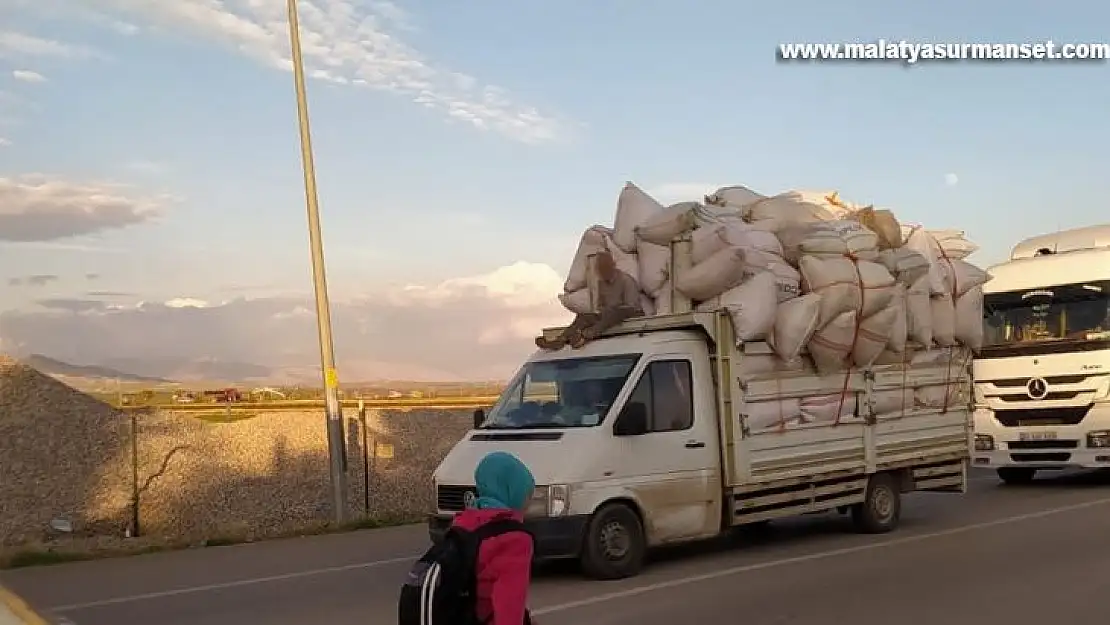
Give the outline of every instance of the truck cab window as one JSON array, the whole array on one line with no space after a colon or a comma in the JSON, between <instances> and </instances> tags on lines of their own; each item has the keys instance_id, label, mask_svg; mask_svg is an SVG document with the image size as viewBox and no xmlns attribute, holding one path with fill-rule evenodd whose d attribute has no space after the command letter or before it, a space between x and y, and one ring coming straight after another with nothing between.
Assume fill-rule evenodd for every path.
<instances>
[{"instance_id":1,"label":"truck cab window","mask_svg":"<svg viewBox=\"0 0 1110 625\"><path fill-rule=\"evenodd\" d=\"M645 370L627 402L640 402L646 406L650 431L655 432L679 431L689 429L693 424L692 376L689 360L663 360L652 362Z\"/></svg>"}]
</instances>

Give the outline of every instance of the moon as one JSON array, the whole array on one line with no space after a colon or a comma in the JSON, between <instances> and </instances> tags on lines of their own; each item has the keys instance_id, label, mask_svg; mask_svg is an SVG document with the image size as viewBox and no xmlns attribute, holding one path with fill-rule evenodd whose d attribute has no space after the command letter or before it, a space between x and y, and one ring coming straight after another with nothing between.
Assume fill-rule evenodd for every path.
<instances>
[{"instance_id":1,"label":"moon","mask_svg":"<svg viewBox=\"0 0 1110 625\"><path fill-rule=\"evenodd\" d=\"M958 184L959 180L957 174L953 173L947 173L944 177L944 181L947 186L954 186Z\"/></svg>"}]
</instances>

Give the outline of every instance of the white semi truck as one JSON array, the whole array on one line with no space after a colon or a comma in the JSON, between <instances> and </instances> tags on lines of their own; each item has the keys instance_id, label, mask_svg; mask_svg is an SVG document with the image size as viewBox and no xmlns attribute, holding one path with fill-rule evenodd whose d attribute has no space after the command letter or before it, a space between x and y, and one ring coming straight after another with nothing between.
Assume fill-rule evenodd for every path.
<instances>
[{"instance_id":1,"label":"white semi truck","mask_svg":"<svg viewBox=\"0 0 1110 625\"><path fill-rule=\"evenodd\" d=\"M1110 242L1110 224L1057 232L1028 239L1015 246L1008 261L988 269L994 278L984 286L985 343L973 365L975 384L975 466L994 469L1005 483L1031 482L1038 471L1072 468L1110 468Z\"/></svg>"},{"instance_id":2,"label":"white semi truck","mask_svg":"<svg viewBox=\"0 0 1110 625\"><path fill-rule=\"evenodd\" d=\"M678 312L668 315L629 320L581 348L536 352L527 360L490 411L475 413L475 427L450 451L434 473L438 509L428 518L431 538L439 541L452 519L474 496L474 469L481 458L492 450L506 450L520 457L533 471L538 485L525 514L541 558L576 558L591 577L612 579L636 575L649 547L712 538L737 526L797 515L831 511L850 512L857 528L868 533L888 532L898 526L902 495L914 491L964 492L972 441L969 356L965 351L925 364L892 364L821 377L811 371L773 371L749 365L773 353L764 341L736 346L729 317L721 312ZM854 407L849 414L832 422L795 424L788 427L756 427L748 408L761 401L843 397ZM915 389L962 386L964 402L929 408L913 406ZM873 415L873 399L892 390L909 396L909 408L891 417ZM672 310L689 311L689 302L675 295Z\"/></svg>"}]
</instances>

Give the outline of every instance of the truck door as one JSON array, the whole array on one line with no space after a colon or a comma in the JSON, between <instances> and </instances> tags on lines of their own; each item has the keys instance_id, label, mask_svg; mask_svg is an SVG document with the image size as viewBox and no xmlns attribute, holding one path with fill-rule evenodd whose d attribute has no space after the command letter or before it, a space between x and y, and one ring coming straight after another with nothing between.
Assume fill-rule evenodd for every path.
<instances>
[{"instance_id":1,"label":"truck door","mask_svg":"<svg viewBox=\"0 0 1110 625\"><path fill-rule=\"evenodd\" d=\"M649 540L654 544L713 535L719 530L720 501L719 461L714 406L701 406L706 399L698 395L694 382L710 371L695 371L694 362L687 356L659 355L647 364L624 406L639 402L646 407L648 430L642 435L617 437L618 458L614 458L622 476L636 494L644 510Z\"/></svg>"}]
</instances>

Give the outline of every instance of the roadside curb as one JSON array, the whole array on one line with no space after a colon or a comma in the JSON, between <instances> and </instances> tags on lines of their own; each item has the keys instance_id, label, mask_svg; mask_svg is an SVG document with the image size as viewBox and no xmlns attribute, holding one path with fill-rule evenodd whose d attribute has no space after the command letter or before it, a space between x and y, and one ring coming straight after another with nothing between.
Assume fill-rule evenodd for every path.
<instances>
[{"instance_id":1,"label":"roadside curb","mask_svg":"<svg viewBox=\"0 0 1110 625\"><path fill-rule=\"evenodd\" d=\"M35 610L23 599L0 584L0 625L49 625L49 621Z\"/></svg>"}]
</instances>

